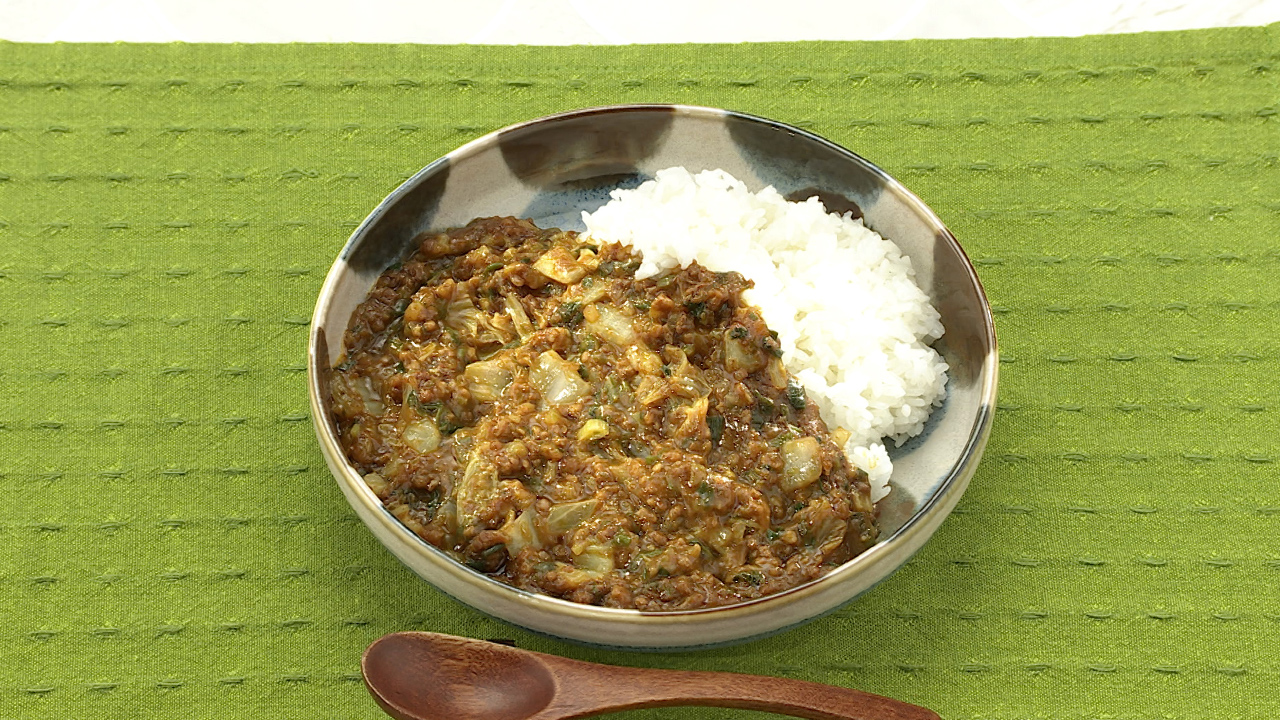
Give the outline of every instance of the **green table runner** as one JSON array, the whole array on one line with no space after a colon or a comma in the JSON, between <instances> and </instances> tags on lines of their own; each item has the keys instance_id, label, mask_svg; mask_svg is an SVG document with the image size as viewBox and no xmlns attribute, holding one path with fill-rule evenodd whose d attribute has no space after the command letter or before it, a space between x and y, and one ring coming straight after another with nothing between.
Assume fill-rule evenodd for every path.
<instances>
[{"instance_id":1,"label":"green table runner","mask_svg":"<svg viewBox=\"0 0 1280 720\"><path fill-rule=\"evenodd\" d=\"M1280 26L1077 39L595 48L363 46L0 45L0 492L0 717L379 718L358 679L358 653L378 635L405 628L514 639L522 646L596 661L779 674L856 687L932 706L948 718L1268 718L1280 713L1280 505L1276 370L1280 355ZM686 654L635 654L582 648L532 635L458 605L409 573L352 516L318 454L306 405L304 358L308 318L324 273L353 227L395 185L443 152L506 124L572 108L619 102L678 102L729 107L804 126L874 160L912 187L950 225L974 259L993 304L1003 353L999 411L984 462L957 511L911 563L861 599L803 628L743 646ZM632 712L634 718L743 717L710 708Z\"/></svg>"}]
</instances>

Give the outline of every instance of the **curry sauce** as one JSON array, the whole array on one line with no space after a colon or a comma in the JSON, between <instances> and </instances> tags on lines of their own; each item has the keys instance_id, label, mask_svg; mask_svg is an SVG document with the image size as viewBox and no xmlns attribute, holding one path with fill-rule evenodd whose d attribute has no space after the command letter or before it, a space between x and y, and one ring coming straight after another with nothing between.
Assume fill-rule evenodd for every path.
<instances>
[{"instance_id":1,"label":"curry sauce","mask_svg":"<svg viewBox=\"0 0 1280 720\"><path fill-rule=\"evenodd\" d=\"M784 367L776 336L741 295L751 284L737 273L714 273L696 264L642 280L634 278L641 259L628 248L510 218L485 218L448 232L423 234L416 253L384 274L350 320L343 359L331 377L330 400L342 445L389 512L420 537L476 570L522 589L589 604L663 612L719 606L773 594L816 578L869 548L878 534L866 476L844 457L839 429L833 434Z\"/></svg>"}]
</instances>

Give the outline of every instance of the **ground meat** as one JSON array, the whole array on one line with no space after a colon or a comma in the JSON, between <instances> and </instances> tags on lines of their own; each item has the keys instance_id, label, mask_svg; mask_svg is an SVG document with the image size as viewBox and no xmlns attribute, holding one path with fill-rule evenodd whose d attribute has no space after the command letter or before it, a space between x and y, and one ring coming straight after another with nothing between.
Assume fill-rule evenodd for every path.
<instances>
[{"instance_id":1,"label":"ground meat","mask_svg":"<svg viewBox=\"0 0 1280 720\"><path fill-rule=\"evenodd\" d=\"M696 265L636 281L639 258L621 244L590 245L575 233L540 229L526 221L487 217L450 232L425 234L412 258L385 273L355 313L345 337L345 358L333 373L329 397L341 442L389 511L416 533L468 565L514 586L583 603L661 611L726 605L779 592L818 577L868 548L877 534L866 475L848 462L804 392L784 371L776 337L740 295L750 284L736 273L715 273Z\"/></svg>"}]
</instances>

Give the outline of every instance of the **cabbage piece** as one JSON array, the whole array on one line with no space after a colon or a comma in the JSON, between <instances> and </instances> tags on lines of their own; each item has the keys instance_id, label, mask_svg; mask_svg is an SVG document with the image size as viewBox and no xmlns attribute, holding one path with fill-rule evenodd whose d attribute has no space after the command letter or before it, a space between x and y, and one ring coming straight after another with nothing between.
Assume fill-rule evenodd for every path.
<instances>
[{"instance_id":1,"label":"cabbage piece","mask_svg":"<svg viewBox=\"0 0 1280 720\"><path fill-rule=\"evenodd\" d=\"M513 330L512 324L508 316L480 313L478 317L480 328L476 338L479 343L489 346L496 345L504 345L516 339L517 334Z\"/></svg>"},{"instance_id":2,"label":"cabbage piece","mask_svg":"<svg viewBox=\"0 0 1280 720\"><path fill-rule=\"evenodd\" d=\"M724 560L725 565L729 567L741 566L745 562L746 544L744 540L749 521L738 519L733 519L728 526L721 526L706 534L705 540Z\"/></svg>"},{"instance_id":3,"label":"cabbage piece","mask_svg":"<svg viewBox=\"0 0 1280 720\"><path fill-rule=\"evenodd\" d=\"M460 465L466 465L474 442L475 429L471 428L463 428L450 435L449 437L456 462Z\"/></svg>"},{"instance_id":4,"label":"cabbage piece","mask_svg":"<svg viewBox=\"0 0 1280 720\"><path fill-rule=\"evenodd\" d=\"M595 498L576 502L556 504L550 509L547 520L547 529L552 536L558 537L572 530L585 521L593 514L598 504Z\"/></svg>"},{"instance_id":5,"label":"cabbage piece","mask_svg":"<svg viewBox=\"0 0 1280 720\"><path fill-rule=\"evenodd\" d=\"M753 372L765 366L765 359L761 350L752 343L748 334L743 328L735 327L725 332L724 339L725 367L731 372L742 370Z\"/></svg>"},{"instance_id":6,"label":"cabbage piece","mask_svg":"<svg viewBox=\"0 0 1280 720\"><path fill-rule=\"evenodd\" d=\"M574 566L585 572L597 575L602 575L613 571L615 567L610 547L598 544L591 543L584 548L583 552L575 556L573 560Z\"/></svg>"},{"instance_id":7,"label":"cabbage piece","mask_svg":"<svg viewBox=\"0 0 1280 720\"><path fill-rule=\"evenodd\" d=\"M597 253L587 246L579 250L577 258L577 262L586 268L590 272L595 272L598 268L601 262Z\"/></svg>"},{"instance_id":8,"label":"cabbage piece","mask_svg":"<svg viewBox=\"0 0 1280 720\"><path fill-rule=\"evenodd\" d=\"M637 344L637 336L631 322L631 318L616 308L606 304L594 304L584 308L583 313L585 321L585 327L588 331L613 344L620 347L628 347Z\"/></svg>"},{"instance_id":9,"label":"cabbage piece","mask_svg":"<svg viewBox=\"0 0 1280 720\"><path fill-rule=\"evenodd\" d=\"M461 334L473 337L477 335L480 324L480 312L468 297L463 297L450 303L447 307L444 323L447 327Z\"/></svg>"},{"instance_id":10,"label":"cabbage piece","mask_svg":"<svg viewBox=\"0 0 1280 720\"><path fill-rule=\"evenodd\" d=\"M775 357L769 360L766 366L764 375L766 379L774 389L782 390L788 388L788 377L782 362L779 358Z\"/></svg>"},{"instance_id":11,"label":"cabbage piece","mask_svg":"<svg viewBox=\"0 0 1280 720\"><path fill-rule=\"evenodd\" d=\"M657 375L661 372L662 362L658 355L652 351L640 345L634 345L627 348L625 356L629 363L639 372L649 375Z\"/></svg>"},{"instance_id":12,"label":"cabbage piece","mask_svg":"<svg viewBox=\"0 0 1280 720\"><path fill-rule=\"evenodd\" d=\"M709 402L707 397L701 397L683 409L683 418L676 429L675 436L680 439L700 437L702 429L706 424Z\"/></svg>"},{"instance_id":13,"label":"cabbage piece","mask_svg":"<svg viewBox=\"0 0 1280 720\"><path fill-rule=\"evenodd\" d=\"M783 476L779 485L788 492L810 485L818 479L821 473L821 462L819 454L819 445L816 438L809 436L788 441L781 447L784 464Z\"/></svg>"},{"instance_id":14,"label":"cabbage piece","mask_svg":"<svg viewBox=\"0 0 1280 720\"><path fill-rule=\"evenodd\" d=\"M561 246L555 246L540 257L533 264L533 268L554 281L567 285L575 283L582 279L588 272L567 249Z\"/></svg>"},{"instance_id":15,"label":"cabbage piece","mask_svg":"<svg viewBox=\"0 0 1280 720\"><path fill-rule=\"evenodd\" d=\"M463 373L469 390L473 398L480 402L492 402L498 400L507 386L513 381L513 371L509 362L504 359L492 359L468 364Z\"/></svg>"},{"instance_id":16,"label":"cabbage piece","mask_svg":"<svg viewBox=\"0 0 1280 720\"><path fill-rule=\"evenodd\" d=\"M598 301L606 296L610 289L610 283L600 280L594 282L586 281L574 286L565 296L565 300L579 303L584 308Z\"/></svg>"},{"instance_id":17,"label":"cabbage piece","mask_svg":"<svg viewBox=\"0 0 1280 720\"><path fill-rule=\"evenodd\" d=\"M599 581L601 574L559 562L556 569L558 584L568 589L580 588Z\"/></svg>"},{"instance_id":18,"label":"cabbage piece","mask_svg":"<svg viewBox=\"0 0 1280 720\"><path fill-rule=\"evenodd\" d=\"M549 350L540 355L530 372L530 382L538 389L546 403L551 404L571 403L589 394L591 388L578 374L574 364L566 361L555 351Z\"/></svg>"},{"instance_id":19,"label":"cabbage piece","mask_svg":"<svg viewBox=\"0 0 1280 720\"><path fill-rule=\"evenodd\" d=\"M522 341L527 340L529 336L533 334L534 328L520 300L511 294L504 294L506 310L512 321L514 326Z\"/></svg>"},{"instance_id":20,"label":"cabbage piece","mask_svg":"<svg viewBox=\"0 0 1280 720\"><path fill-rule=\"evenodd\" d=\"M831 436L834 444L839 448L844 449L851 436L850 431L842 427L838 427L831 431Z\"/></svg>"},{"instance_id":21,"label":"cabbage piece","mask_svg":"<svg viewBox=\"0 0 1280 720\"><path fill-rule=\"evenodd\" d=\"M460 336L473 339L481 345L504 345L510 337L504 329L494 324L492 316L479 310L468 297L463 296L447 305L444 321L445 326Z\"/></svg>"},{"instance_id":22,"label":"cabbage piece","mask_svg":"<svg viewBox=\"0 0 1280 720\"><path fill-rule=\"evenodd\" d=\"M642 377L636 389L636 396L639 402L648 408L660 403L670 396L672 389L664 379L647 375Z\"/></svg>"},{"instance_id":23,"label":"cabbage piece","mask_svg":"<svg viewBox=\"0 0 1280 720\"><path fill-rule=\"evenodd\" d=\"M506 546L509 557L514 557L526 547L532 547L536 549L542 549L544 545L540 529L541 519L534 508L528 507L519 516L505 524L501 530L506 537Z\"/></svg>"},{"instance_id":24,"label":"cabbage piece","mask_svg":"<svg viewBox=\"0 0 1280 720\"><path fill-rule=\"evenodd\" d=\"M381 397L374 388L371 380L368 376L357 379L352 385L363 402L365 412L372 415L381 415L386 412L386 406Z\"/></svg>"},{"instance_id":25,"label":"cabbage piece","mask_svg":"<svg viewBox=\"0 0 1280 720\"><path fill-rule=\"evenodd\" d=\"M473 448L462 477L456 488L457 518L457 527L461 531L478 522L481 512L488 506L498 490L498 477L496 468L491 462L482 458L480 453Z\"/></svg>"},{"instance_id":26,"label":"cabbage piece","mask_svg":"<svg viewBox=\"0 0 1280 720\"><path fill-rule=\"evenodd\" d=\"M670 382L675 393L687 398L697 398L707 396L710 392L710 386L703 376L701 371L688 360L687 356L682 349L673 346L669 346L663 350L671 365Z\"/></svg>"},{"instance_id":27,"label":"cabbage piece","mask_svg":"<svg viewBox=\"0 0 1280 720\"><path fill-rule=\"evenodd\" d=\"M608 424L604 421L599 419L588 419L579 430L577 434L577 441L587 443L600 438L607 436L609 432Z\"/></svg>"},{"instance_id":28,"label":"cabbage piece","mask_svg":"<svg viewBox=\"0 0 1280 720\"><path fill-rule=\"evenodd\" d=\"M379 497L383 497L390 488L390 483L383 478L379 473L369 473L364 476L363 479L367 486Z\"/></svg>"},{"instance_id":29,"label":"cabbage piece","mask_svg":"<svg viewBox=\"0 0 1280 720\"><path fill-rule=\"evenodd\" d=\"M401 436L404 442L418 453L429 453L435 451L441 445L441 434L433 419L424 419L407 425L402 432Z\"/></svg>"},{"instance_id":30,"label":"cabbage piece","mask_svg":"<svg viewBox=\"0 0 1280 720\"><path fill-rule=\"evenodd\" d=\"M827 556L838 548L843 543L849 526L835 510L830 500L825 497L816 497L801 510L794 515L791 525L797 529L802 528L807 529L807 545L810 541L820 556Z\"/></svg>"}]
</instances>

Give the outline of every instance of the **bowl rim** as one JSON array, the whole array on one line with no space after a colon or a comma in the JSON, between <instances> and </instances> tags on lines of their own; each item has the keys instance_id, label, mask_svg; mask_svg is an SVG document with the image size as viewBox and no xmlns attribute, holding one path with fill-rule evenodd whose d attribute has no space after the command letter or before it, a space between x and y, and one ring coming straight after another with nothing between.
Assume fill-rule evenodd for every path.
<instances>
[{"instance_id":1,"label":"bowl rim","mask_svg":"<svg viewBox=\"0 0 1280 720\"><path fill-rule=\"evenodd\" d=\"M809 131L772 119L737 111L697 105L646 103L597 106L557 113L515 123L473 139L429 163L383 198L347 239L323 281L314 309L308 340L308 389L313 425L333 475L352 504L360 502L366 511L361 520L376 517L385 530L403 541L436 568L470 586L567 617L575 616L659 627L692 622L711 616L720 618L753 616L818 593L905 547L911 553L882 574L875 583L891 574L916 552L925 540L916 538L922 531L932 535L963 493L976 468L993 423L998 375L998 346L990 304L974 266L953 233L919 197L878 166L849 149ZM812 580L774 594L717 607L655 612L587 605L524 590L499 581L467 567L415 534L388 512L349 461L338 442L323 399L327 392L320 387L319 357L320 328L317 320L323 316L346 267L344 262L368 232L403 196L442 170L494 145L501 136L529 128L592 115L631 112L662 112L707 119L730 117L795 134L824 146L862 166L914 208L962 261L963 270L981 300L982 332L991 347L980 370L979 411L971 425L964 448L935 491L920 504L902 526L853 559ZM931 523L920 522L935 512L943 513ZM870 585L835 605L843 604L869 589ZM377 540L397 554L380 536Z\"/></svg>"}]
</instances>

